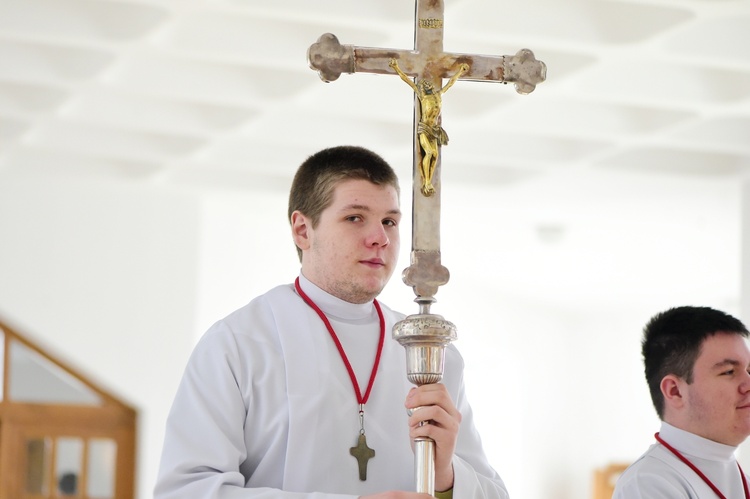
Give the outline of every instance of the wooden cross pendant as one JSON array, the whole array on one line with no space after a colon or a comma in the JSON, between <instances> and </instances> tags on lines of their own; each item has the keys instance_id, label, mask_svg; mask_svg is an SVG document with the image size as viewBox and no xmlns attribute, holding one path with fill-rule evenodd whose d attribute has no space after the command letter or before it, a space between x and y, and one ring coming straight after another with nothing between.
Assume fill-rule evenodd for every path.
<instances>
[{"instance_id":1,"label":"wooden cross pendant","mask_svg":"<svg viewBox=\"0 0 750 499\"><path fill-rule=\"evenodd\" d=\"M358 462L359 474L359 479L362 481L366 481L367 477L367 468L368 460L375 456L375 451L367 446L365 434L361 432L358 438L358 444L354 447L350 448L350 454L356 458Z\"/></svg>"}]
</instances>

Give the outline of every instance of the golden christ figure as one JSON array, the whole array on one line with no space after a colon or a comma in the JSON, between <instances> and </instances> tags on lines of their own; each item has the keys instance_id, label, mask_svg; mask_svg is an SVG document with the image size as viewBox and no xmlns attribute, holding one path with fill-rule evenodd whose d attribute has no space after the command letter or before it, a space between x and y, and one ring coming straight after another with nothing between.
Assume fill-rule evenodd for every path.
<instances>
[{"instance_id":1,"label":"golden christ figure","mask_svg":"<svg viewBox=\"0 0 750 499\"><path fill-rule=\"evenodd\" d=\"M421 191L424 196L428 197L435 193L432 180L439 154L439 147L448 143L448 135L439 123L442 101L441 96L464 74L470 70L469 64L462 63L458 70L440 90L436 91L431 81L424 79L420 80L418 85L401 70L396 59L391 59L389 65L415 92L420 102L420 120L417 131L419 136L419 141L423 151L423 156L420 167L422 178L422 184Z\"/></svg>"}]
</instances>

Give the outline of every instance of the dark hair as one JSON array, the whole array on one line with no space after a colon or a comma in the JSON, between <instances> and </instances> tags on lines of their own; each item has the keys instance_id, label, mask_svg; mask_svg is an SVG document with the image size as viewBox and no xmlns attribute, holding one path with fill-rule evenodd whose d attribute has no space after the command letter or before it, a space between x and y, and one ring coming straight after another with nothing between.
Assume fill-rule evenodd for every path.
<instances>
[{"instance_id":1,"label":"dark hair","mask_svg":"<svg viewBox=\"0 0 750 499\"><path fill-rule=\"evenodd\" d=\"M748 338L748 330L741 321L723 312L707 307L698 307L684 306L669 309L653 316L643 329L642 350L646 378L654 406L659 417L663 419L665 402L660 386L664 377L670 374L680 377L690 384L693 380L693 368L705 339L718 333L735 334Z\"/></svg>"},{"instance_id":2,"label":"dark hair","mask_svg":"<svg viewBox=\"0 0 750 499\"><path fill-rule=\"evenodd\" d=\"M359 179L368 180L374 184L383 186L388 185L392 186L400 193L398 179L393 169L382 157L367 149L356 146L338 146L322 150L308 157L298 168L291 186L288 207L288 219L291 224L291 214L297 210L311 219L313 227L317 226L322 212L332 204L334 189L338 183L344 180ZM301 260L301 250L297 248L298 254Z\"/></svg>"}]
</instances>

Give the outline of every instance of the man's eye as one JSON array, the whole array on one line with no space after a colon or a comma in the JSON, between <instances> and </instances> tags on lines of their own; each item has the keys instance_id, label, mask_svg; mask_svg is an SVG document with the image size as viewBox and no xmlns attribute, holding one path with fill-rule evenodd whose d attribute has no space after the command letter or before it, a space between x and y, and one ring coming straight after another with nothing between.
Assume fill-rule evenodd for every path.
<instances>
[{"instance_id":1,"label":"man's eye","mask_svg":"<svg viewBox=\"0 0 750 499\"><path fill-rule=\"evenodd\" d=\"M389 226L397 226L397 222L396 221L391 219L388 219L383 221L383 224Z\"/></svg>"},{"instance_id":2,"label":"man's eye","mask_svg":"<svg viewBox=\"0 0 750 499\"><path fill-rule=\"evenodd\" d=\"M347 217L346 220L354 222L356 222L361 220L361 217L357 215L354 215Z\"/></svg>"}]
</instances>

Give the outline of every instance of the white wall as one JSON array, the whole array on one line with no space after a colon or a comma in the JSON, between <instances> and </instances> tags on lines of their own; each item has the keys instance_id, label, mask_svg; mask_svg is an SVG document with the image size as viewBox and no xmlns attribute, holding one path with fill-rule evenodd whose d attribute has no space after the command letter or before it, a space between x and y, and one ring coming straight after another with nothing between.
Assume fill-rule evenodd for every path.
<instances>
[{"instance_id":1,"label":"white wall","mask_svg":"<svg viewBox=\"0 0 750 499\"><path fill-rule=\"evenodd\" d=\"M247 303L254 297L277 285L293 281L299 271L299 262L287 220L287 193L254 191L250 192L220 192L207 195L204 199L202 217L202 235L197 266L199 282L197 288L199 299L195 327L196 340L214 322Z\"/></svg>"},{"instance_id":2,"label":"white wall","mask_svg":"<svg viewBox=\"0 0 750 499\"><path fill-rule=\"evenodd\" d=\"M750 177L745 180L742 187L741 224L741 232L742 236L741 245L741 305L742 315L746 321L750 322Z\"/></svg>"},{"instance_id":3,"label":"white wall","mask_svg":"<svg viewBox=\"0 0 750 499\"><path fill-rule=\"evenodd\" d=\"M489 453L507 482L513 497L579 499L589 498L593 470L613 462L632 462L652 443L659 424L644 380L640 349L641 330L653 313L678 305L708 305L738 314L739 190L734 184L698 179L690 183L655 177L642 178L590 173L577 177L566 172L570 182L560 179L503 189L452 188L456 199L447 194L443 234L444 264L452 270L452 280L438 295L446 317L459 325L459 346L467 359L469 389ZM550 238L549 227L563 229Z\"/></svg>"},{"instance_id":4,"label":"white wall","mask_svg":"<svg viewBox=\"0 0 750 499\"><path fill-rule=\"evenodd\" d=\"M741 299L740 314L744 324L750 328L750 176L747 176L741 188L741 215L740 219L741 229L741 261L740 265L741 285ZM750 469L750 441L746 440L740 447L738 459L744 469Z\"/></svg>"},{"instance_id":5,"label":"white wall","mask_svg":"<svg viewBox=\"0 0 750 499\"><path fill-rule=\"evenodd\" d=\"M569 175L571 183L547 182L487 190L456 185L444 191L443 262L451 272L451 281L439 291L433 311L458 325L458 346L466 357L468 390L489 456L506 481L513 497L531 499L583 499L589 497L592 470L609 462L634 460L650 443L658 424L643 380L639 349L641 327L652 314L669 306L688 303L712 305L736 314L739 304L739 190L731 182L692 182ZM150 498L161 444L164 419L192 344L210 324L277 283L291 282L299 270L286 219L286 192L217 192L199 199L153 186L119 186L74 182L63 185L0 176L0 313L135 405L141 413L138 498ZM397 272L381 299L404 313L417 313L411 290L401 283ZM612 202L609 191L632 189L632 205ZM404 226L400 269L408 265L409 222ZM633 219L632 209L650 207L649 217ZM666 191L682 200L660 205ZM576 202L588 190L593 206ZM407 195L401 201L408 216L410 202Z\"/></svg>"},{"instance_id":6,"label":"white wall","mask_svg":"<svg viewBox=\"0 0 750 499\"><path fill-rule=\"evenodd\" d=\"M192 346L191 332L194 326L197 297L197 274L196 261L200 231L200 203L186 196L151 190L147 187L86 182L48 183L41 177L13 177L0 174L0 316L53 353L75 366L136 408L139 412L138 487L142 499L150 497L166 415L187 354Z\"/></svg>"}]
</instances>

